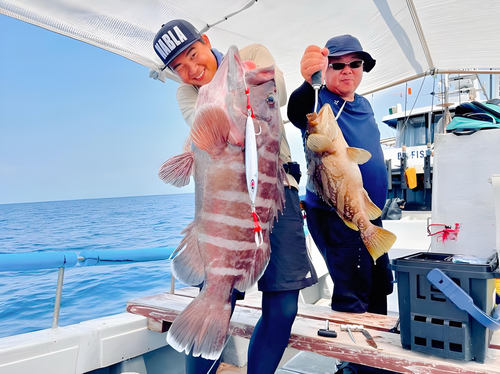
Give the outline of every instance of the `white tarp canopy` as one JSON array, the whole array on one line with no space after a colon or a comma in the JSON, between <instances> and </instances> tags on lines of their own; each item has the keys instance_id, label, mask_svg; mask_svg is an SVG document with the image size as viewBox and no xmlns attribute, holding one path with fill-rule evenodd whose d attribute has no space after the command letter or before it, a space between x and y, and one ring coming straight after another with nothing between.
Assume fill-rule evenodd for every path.
<instances>
[{"instance_id":1,"label":"white tarp canopy","mask_svg":"<svg viewBox=\"0 0 500 374\"><path fill-rule=\"evenodd\" d=\"M223 53L233 44L240 48L252 43L261 43L269 49L284 73L289 93L302 83L298 65L304 50L310 43L323 46L330 37L349 33L359 38L363 46L377 61L375 69L364 77L358 93L366 93L427 74L434 69L444 73L446 70L500 68L500 0L357 0L353 1L321 0L98 0L0 0L0 13L85 42L115 53L148 67L158 69L163 66L153 50L152 39L163 23L175 18L182 18L191 22L200 30L205 30L213 45Z\"/></svg>"}]
</instances>

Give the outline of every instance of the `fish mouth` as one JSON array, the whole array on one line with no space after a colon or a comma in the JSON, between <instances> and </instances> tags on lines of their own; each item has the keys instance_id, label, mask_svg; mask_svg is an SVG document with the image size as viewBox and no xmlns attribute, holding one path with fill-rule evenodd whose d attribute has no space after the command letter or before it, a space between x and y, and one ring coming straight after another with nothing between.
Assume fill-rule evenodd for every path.
<instances>
[{"instance_id":1,"label":"fish mouth","mask_svg":"<svg viewBox=\"0 0 500 374\"><path fill-rule=\"evenodd\" d=\"M253 114L253 118L254 118L258 121L263 121L269 123L272 121L272 116L267 117L263 117ZM241 109L240 110L240 111L245 118L245 121L247 116L248 118L248 112Z\"/></svg>"},{"instance_id":2,"label":"fish mouth","mask_svg":"<svg viewBox=\"0 0 500 374\"><path fill-rule=\"evenodd\" d=\"M270 123L272 121L272 117L265 117L255 116L255 120L256 119L259 121L263 121L267 123Z\"/></svg>"}]
</instances>

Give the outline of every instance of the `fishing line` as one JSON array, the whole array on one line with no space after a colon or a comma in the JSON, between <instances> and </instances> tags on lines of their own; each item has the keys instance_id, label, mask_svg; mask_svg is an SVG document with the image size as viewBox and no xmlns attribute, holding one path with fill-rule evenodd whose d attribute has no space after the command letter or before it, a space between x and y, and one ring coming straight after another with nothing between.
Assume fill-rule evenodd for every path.
<instances>
[{"instance_id":1,"label":"fishing line","mask_svg":"<svg viewBox=\"0 0 500 374\"><path fill-rule=\"evenodd\" d=\"M409 120L412 112L420 95L420 93L422 89L425 82L426 76L424 76L416 98L410 110L410 111L406 117L405 121L402 127L401 132L404 134L403 130L407 127L408 123ZM407 87L407 83L406 82L405 103L405 113L406 111L406 106L408 91Z\"/></svg>"},{"instance_id":2,"label":"fishing line","mask_svg":"<svg viewBox=\"0 0 500 374\"><path fill-rule=\"evenodd\" d=\"M341 107L339 111L335 117L335 121L336 119L337 121L340 116L343 110L346 103L346 102L345 100Z\"/></svg>"}]
</instances>

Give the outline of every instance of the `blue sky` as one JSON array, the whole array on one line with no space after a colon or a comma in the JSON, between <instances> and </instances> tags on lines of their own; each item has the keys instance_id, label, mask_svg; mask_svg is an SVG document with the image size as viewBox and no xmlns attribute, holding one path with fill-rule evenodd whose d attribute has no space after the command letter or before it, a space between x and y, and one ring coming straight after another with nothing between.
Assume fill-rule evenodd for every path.
<instances>
[{"instance_id":1,"label":"blue sky","mask_svg":"<svg viewBox=\"0 0 500 374\"><path fill-rule=\"evenodd\" d=\"M181 189L166 185L157 178L158 168L165 160L181 151L188 129L181 116L175 98L177 83L170 81L164 83L148 78L149 69L122 57L98 48L8 17L0 15L0 133L0 204L7 203L164 194L193 191L193 183ZM401 85L369 97L383 138L393 136L394 132L381 122L382 116L388 113L388 108L398 102L404 105L404 96L397 95L406 89ZM286 127L294 159L304 163L299 133L290 123ZM422 94L420 101L430 100L430 89L425 89ZM421 82L412 82L411 86L415 97Z\"/></svg>"},{"instance_id":2,"label":"blue sky","mask_svg":"<svg viewBox=\"0 0 500 374\"><path fill-rule=\"evenodd\" d=\"M176 82L161 83L148 77L149 69L115 54L8 17L0 15L0 115L0 203L43 201L122 196L149 195L181 192L177 188L166 185L157 178L158 167L171 155L179 153L188 131L175 100Z\"/></svg>"}]
</instances>

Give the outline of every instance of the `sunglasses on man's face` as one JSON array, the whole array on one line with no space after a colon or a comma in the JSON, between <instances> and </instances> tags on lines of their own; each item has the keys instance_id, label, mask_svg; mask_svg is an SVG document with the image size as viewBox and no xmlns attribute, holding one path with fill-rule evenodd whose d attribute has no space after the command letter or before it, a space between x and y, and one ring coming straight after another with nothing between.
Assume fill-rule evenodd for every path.
<instances>
[{"instance_id":1,"label":"sunglasses on man's face","mask_svg":"<svg viewBox=\"0 0 500 374\"><path fill-rule=\"evenodd\" d=\"M363 61L361 60L355 60L347 63L337 62L328 64L328 66L332 68L334 70L343 70L345 66L349 66L352 69L360 68L363 64Z\"/></svg>"}]
</instances>

